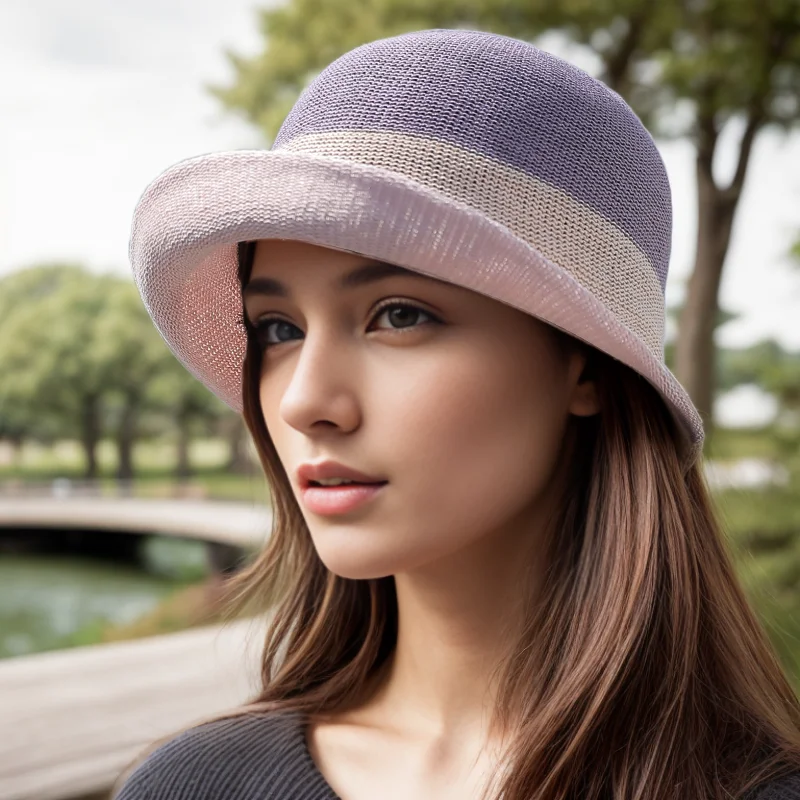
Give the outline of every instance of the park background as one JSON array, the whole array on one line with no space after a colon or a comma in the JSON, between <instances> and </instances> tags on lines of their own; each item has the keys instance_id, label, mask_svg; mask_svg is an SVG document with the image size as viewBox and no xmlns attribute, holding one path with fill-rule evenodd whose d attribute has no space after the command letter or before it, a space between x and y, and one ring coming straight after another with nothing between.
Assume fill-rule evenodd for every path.
<instances>
[{"instance_id":1,"label":"park background","mask_svg":"<svg viewBox=\"0 0 800 800\"><path fill-rule=\"evenodd\" d=\"M696 2L487 0L424 2L416 0L292 0L274 7L245 0L118 0L113 5L97 0L0 3L0 319L0 498L38 492L42 498L72 492L139 497L182 497L266 505L270 500L240 419L182 370L153 328L130 277L126 248L133 209L146 184L170 164L202 152L268 146L299 92L327 63L357 44L409 30L436 27L485 29L533 41L611 84L631 103L655 137L671 179L674 210L673 254L666 294L669 316L666 358L704 415L708 431L706 466L743 581L795 683L800 688L800 139L800 5L794 0L700 0ZM160 633L216 621L218 610L197 590L208 578L200 553L188 543L155 542L148 553L146 579L120 567L50 560L0 549L0 658ZM49 594L51 604L75 609L66 619L40 598Z\"/></svg>"}]
</instances>

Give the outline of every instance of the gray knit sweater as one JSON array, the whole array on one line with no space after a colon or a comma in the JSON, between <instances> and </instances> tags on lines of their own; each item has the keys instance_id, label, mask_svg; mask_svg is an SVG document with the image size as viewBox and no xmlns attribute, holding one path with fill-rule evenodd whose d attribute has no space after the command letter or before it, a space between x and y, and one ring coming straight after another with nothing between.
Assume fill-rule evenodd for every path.
<instances>
[{"instance_id":1,"label":"gray knit sweater","mask_svg":"<svg viewBox=\"0 0 800 800\"><path fill-rule=\"evenodd\" d=\"M252 717L243 717L207 723L180 734L151 753L132 773L115 796L115 800L341 800L318 770L307 748L302 718L293 712ZM747 800L800 800L800 771L785 778L769 783L748 795Z\"/></svg>"}]
</instances>

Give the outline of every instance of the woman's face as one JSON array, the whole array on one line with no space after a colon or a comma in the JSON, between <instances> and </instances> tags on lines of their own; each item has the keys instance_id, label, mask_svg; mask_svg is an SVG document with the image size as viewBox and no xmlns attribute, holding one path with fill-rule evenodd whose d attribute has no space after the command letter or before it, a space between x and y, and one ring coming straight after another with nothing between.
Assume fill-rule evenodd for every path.
<instances>
[{"instance_id":1,"label":"woman's face","mask_svg":"<svg viewBox=\"0 0 800 800\"><path fill-rule=\"evenodd\" d=\"M585 357L577 351L568 355L558 346L549 326L524 313L472 291L394 267L390 272L367 257L287 240L261 240L257 246L250 280L244 292L245 314L256 327L264 354L259 396L265 424L287 474L321 560L333 572L347 578L374 578L418 569L476 545L500 546L501 538L517 536L546 500L548 479L554 473L569 414L590 414L598 411L592 385L579 380ZM297 472L302 464L332 460L386 483L378 488L312 489L307 496ZM366 498L354 507L336 505L355 496Z\"/></svg>"}]
</instances>

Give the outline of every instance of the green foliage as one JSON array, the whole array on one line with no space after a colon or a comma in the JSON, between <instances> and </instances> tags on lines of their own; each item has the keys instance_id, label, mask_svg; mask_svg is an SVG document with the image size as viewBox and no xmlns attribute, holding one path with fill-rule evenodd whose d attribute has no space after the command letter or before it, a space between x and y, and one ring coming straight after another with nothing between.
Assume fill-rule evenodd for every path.
<instances>
[{"instance_id":1,"label":"green foliage","mask_svg":"<svg viewBox=\"0 0 800 800\"><path fill-rule=\"evenodd\" d=\"M84 274L83 270L78 264L60 263L51 263L20 270L7 275L2 280L2 292L0 292L0 320L6 320L10 314L21 306L48 296L58 292L65 282L76 279Z\"/></svg>"},{"instance_id":2,"label":"green foliage","mask_svg":"<svg viewBox=\"0 0 800 800\"><path fill-rule=\"evenodd\" d=\"M169 363L154 376L148 387L149 408L153 414L162 416L161 430L164 430L163 415L167 415L173 423L180 425L185 423L197 430L206 429L213 423L231 413L226 406L201 383L196 379L170 355ZM158 429L158 420L153 428Z\"/></svg>"},{"instance_id":3,"label":"green foliage","mask_svg":"<svg viewBox=\"0 0 800 800\"><path fill-rule=\"evenodd\" d=\"M723 350L720 355L720 388L726 390L741 384L761 384L766 376L766 372L770 371L780 364L789 362L789 354L785 353L779 343L773 340L764 340L744 349L736 350Z\"/></svg>"},{"instance_id":4,"label":"green foliage","mask_svg":"<svg viewBox=\"0 0 800 800\"><path fill-rule=\"evenodd\" d=\"M751 599L795 685L796 690L800 692L800 469L794 468L788 485L758 490L730 490L722 492L717 497L726 529L730 533L738 574L748 595Z\"/></svg>"},{"instance_id":5,"label":"green foliage","mask_svg":"<svg viewBox=\"0 0 800 800\"><path fill-rule=\"evenodd\" d=\"M92 356L102 368L106 384L125 394L143 395L149 382L173 363L174 358L157 332L133 282L125 279L104 280L104 298L101 312L96 322L96 340Z\"/></svg>"},{"instance_id":6,"label":"green foliage","mask_svg":"<svg viewBox=\"0 0 800 800\"><path fill-rule=\"evenodd\" d=\"M800 692L800 353L788 352L775 341L766 340L741 350L720 350L720 386L727 389L742 384L757 384L777 397L779 413L775 424L760 432L740 433L738 447L749 444L748 453L739 452L734 455L757 455L769 462L780 464L788 473L788 483L757 490L731 490L720 493L718 498L726 525L735 546L738 572L797 688ZM728 440L714 443L717 456L733 444L729 435Z\"/></svg>"},{"instance_id":7,"label":"green foliage","mask_svg":"<svg viewBox=\"0 0 800 800\"><path fill-rule=\"evenodd\" d=\"M771 426L763 426L748 428L728 428L718 427L715 433L713 452L706 451L706 456L721 462L732 462L744 459L768 460L774 459L775 455Z\"/></svg>"},{"instance_id":8,"label":"green foliage","mask_svg":"<svg viewBox=\"0 0 800 800\"><path fill-rule=\"evenodd\" d=\"M785 462L793 462L800 454L800 352L788 352L773 340L764 340L744 349L736 350L721 350L719 361L719 384L721 389L728 389L741 384L756 384L775 397L778 404L778 414L776 422L771 431L771 438L774 448L774 457Z\"/></svg>"},{"instance_id":9,"label":"green foliage","mask_svg":"<svg viewBox=\"0 0 800 800\"><path fill-rule=\"evenodd\" d=\"M104 281L71 266L54 266L32 270L30 274L17 273L4 280L0 286L6 312L0 319L0 414L13 425L27 433L61 435L68 428L80 430L80 414L90 401L102 391L103 371L91 350L97 339L95 330L104 300Z\"/></svg>"},{"instance_id":10,"label":"green foliage","mask_svg":"<svg viewBox=\"0 0 800 800\"><path fill-rule=\"evenodd\" d=\"M744 112L785 127L796 123L800 109L800 6L793 0L708 0L704 2L684 4L670 39L672 53L660 49L657 54L662 68L660 80L668 89L667 101L688 100L695 108L697 118L710 120L717 130L732 117Z\"/></svg>"}]
</instances>

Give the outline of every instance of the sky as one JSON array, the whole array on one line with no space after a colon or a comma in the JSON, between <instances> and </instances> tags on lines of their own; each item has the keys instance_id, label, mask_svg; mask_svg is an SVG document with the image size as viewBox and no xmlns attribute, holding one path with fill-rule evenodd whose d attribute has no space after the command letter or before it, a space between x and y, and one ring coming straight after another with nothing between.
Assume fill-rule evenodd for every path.
<instances>
[{"instance_id":1,"label":"sky","mask_svg":"<svg viewBox=\"0 0 800 800\"><path fill-rule=\"evenodd\" d=\"M162 171L179 160L202 153L265 146L257 129L222 108L206 89L209 84L229 84L233 75L225 51L246 55L261 49L256 10L267 3L245 0L0 0L0 213L0 275L41 261L66 260L80 262L95 270L128 271L127 248L133 208L147 185ZM790 348L800 349L800 269L785 255L800 230L800 130L792 135L765 132L756 143L747 184L739 209L721 290L721 305L742 317L719 330L718 341L725 346L743 346L770 335ZM658 142L672 185L674 212L673 250L666 295L668 305L679 301L692 264L696 211L692 146L684 141ZM734 130L727 132L716 167L723 176L732 170Z\"/></svg>"}]
</instances>

